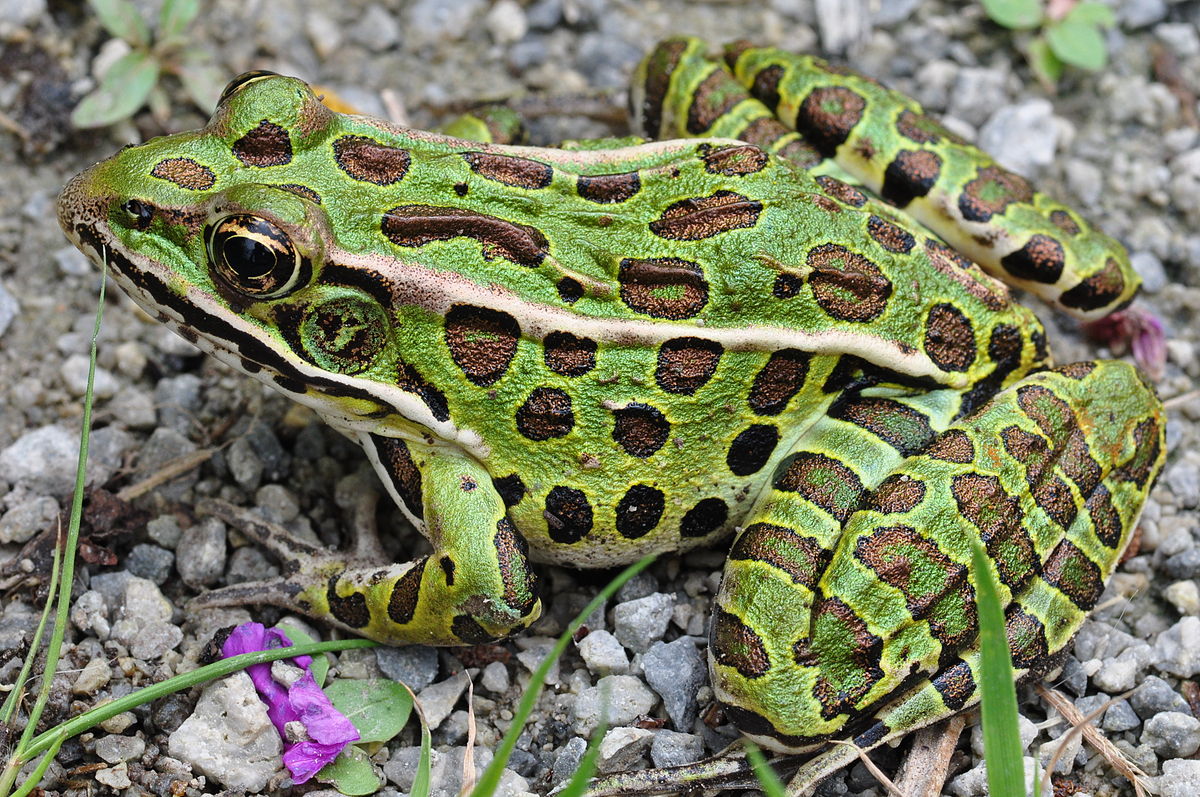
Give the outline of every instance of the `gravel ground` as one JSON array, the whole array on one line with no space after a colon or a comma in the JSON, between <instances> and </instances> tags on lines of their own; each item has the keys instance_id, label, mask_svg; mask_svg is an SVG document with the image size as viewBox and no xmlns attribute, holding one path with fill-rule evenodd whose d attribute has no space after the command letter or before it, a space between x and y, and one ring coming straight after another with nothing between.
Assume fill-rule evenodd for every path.
<instances>
[{"instance_id":1,"label":"gravel ground","mask_svg":"<svg viewBox=\"0 0 1200 797\"><path fill-rule=\"evenodd\" d=\"M1112 742L1148 774L1161 795L1195 795L1200 788L1200 589L1200 430L1200 355L1200 139L1195 91L1200 90L1200 2L1111 0L1121 25L1107 36L1112 62L1098 74L1070 73L1050 98L1032 81L1011 33L985 23L976 4L929 0L720 2L573 0L428 0L391 4L366 0L213 0L189 32L229 75L262 67L319 82L369 113L386 113L380 90L394 90L417 126L457 102L553 91L619 92L638 56L660 36L689 32L718 41L741 37L828 55L907 91L1049 191L1069 200L1129 246L1146 286L1141 305L1160 316L1168 332L1168 364L1158 389L1170 403L1170 460L1145 510L1139 552L1115 575L1099 610L1084 627L1054 684L1086 715L1140 683L1143 689L1105 709L1096 722ZM357 496L373 484L359 451L288 401L202 356L111 290L102 332L90 482L114 490L134 485L189 452L211 452L203 464L125 504L95 500L75 593L65 661L47 714L50 722L192 667L215 629L250 618L246 609L186 614L183 605L199 589L261 576L275 565L234 531L191 512L196 498L214 495L259 508L297 532L337 545ZM31 585L47 566L44 547L22 548L48 529L69 500L97 278L90 267L62 238L51 212L58 189L71 174L128 141L164 131L147 113L111 130L72 134L66 121L73 102L90 87L96 61L113 57L101 27L76 3L0 0L0 169L0 555L7 591L0 612L0 683L12 682L41 602ZM604 747L602 769L616 770L689 761L724 747L733 733L705 713L712 699L703 658L708 605L718 583L722 554L712 550L664 560L624 588L558 666L505 776L505 793L544 792L573 771L597 720L603 688L618 707ZM45 783L47 793L199 794L279 789L275 749L256 716L230 720L231 709L251 699L246 680L234 678L204 691L170 697L120 716L65 746ZM467 729L465 682L473 677L479 745L493 747L550 640L608 576L548 569L548 616L515 642L458 651L414 647L345 653L334 664L341 676L401 678L417 690L435 725L437 794L456 794ZM1130 794L1133 790L1089 746L1058 764L1060 793ZM1052 708L1023 689L1024 749L1046 762L1065 732ZM415 771L415 736L408 731L374 756L389 795L407 791ZM963 797L985 794L976 731L961 740L946 791ZM1061 361L1107 353L1082 339L1072 323L1039 306ZM540 141L613 132L585 118L544 118L533 125ZM882 794L871 775L859 764L821 786L821 794ZM205 117L179 98L169 129L196 128ZM413 531L387 528L397 550L417 547ZM903 750L874 755L890 771ZM255 619L274 622L282 613L265 609Z\"/></svg>"}]
</instances>

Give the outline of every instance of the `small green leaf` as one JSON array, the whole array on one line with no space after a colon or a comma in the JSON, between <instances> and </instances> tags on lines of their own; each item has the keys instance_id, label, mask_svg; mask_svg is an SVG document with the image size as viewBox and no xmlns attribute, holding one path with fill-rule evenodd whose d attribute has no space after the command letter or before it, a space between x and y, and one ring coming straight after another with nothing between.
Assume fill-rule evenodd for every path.
<instances>
[{"instance_id":1,"label":"small green leaf","mask_svg":"<svg viewBox=\"0 0 1200 797\"><path fill-rule=\"evenodd\" d=\"M1082 2L1072 8L1064 18L1073 22L1090 24L1103 28L1113 27L1116 23L1116 18L1112 9L1102 3L1096 2Z\"/></svg>"},{"instance_id":2,"label":"small green leaf","mask_svg":"<svg viewBox=\"0 0 1200 797\"><path fill-rule=\"evenodd\" d=\"M226 81L225 73L213 64L206 53L196 50L187 50L182 57L182 63L177 74L187 93L195 105L207 113L211 112L215 108Z\"/></svg>"},{"instance_id":3,"label":"small green leaf","mask_svg":"<svg viewBox=\"0 0 1200 797\"><path fill-rule=\"evenodd\" d=\"M345 748L334 761L324 766L316 776L320 781L332 784L341 794L352 796L374 794L382 784L376 774L364 750L351 744Z\"/></svg>"},{"instance_id":4,"label":"small green leaf","mask_svg":"<svg viewBox=\"0 0 1200 797\"><path fill-rule=\"evenodd\" d=\"M989 18L1001 26L1015 30L1021 30L1035 28L1040 24L1043 18L1043 12L1041 0L982 0L982 5Z\"/></svg>"},{"instance_id":5,"label":"small green leaf","mask_svg":"<svg viewBox=\"0 0 1200 797\"><path fill-rule=\"evenodd\" d=\"M149 27L137 9L130 0L89 0L89 4L102 26L113 35L126 41L136 48L147 48L151 39Z\"/></svg>"},{"instance_id":6,"label":"small green leaf","mask_svg":"<svg viewBox=\"0 0 1200 797\"><path fill-rule=\"evenodd\" d=\"M1064 70L1064 64L1053 52L1044 39L1039 37L1030 42L1027 57L1031 68L1041 84L1052 93Z\"/></svg>"},{"instance_id":7,"label":"small green leaf","mask_svg":"<svg viewBox=\"0 0 1200 797\"><path fill-rule=\"evenodd\" d=\"M316 643L315 639L294 625L285 620L274 626L277 630L282 631L295 646ZM323 686L329 670L329 659L324 653L313 657L310 669L318 686Z\"/></svg>"},{"instance_id":8,"label":"small green leaf","mask_svg":"<svg viewBox=\"0 0 1200 797\"><path fill-rule=\"evenodd\" d=\"M972 579L975 586L979 625L980 658L978 678L981 696L981 717L989 793L995 797L1024 797L1024 766L1018 727L1018 715L1011 657L1003 612L995 578L986 551L977 539L972 538Z\"/></svg>"},{"instance_id":9,"label":"small green leaf","mask_svg":"<svg viewBox=\"0 0 1200 797\"><path fill-rule=\"evenodd\" d=\"M199 11L199 0L165 0L161 10L158 26L158 35L160 39L170 38L182 35L188 26L195 18Z\"/></svg>"},{"instance_id":10,"label":"small green leaf","mask_svg":"<svg viewBox=\"0 0 1200 797\"><path fill-rule=\"evenodd\" d=\"M359 743L385 742L398 735L407 722L412 708L412 699L409 692L402 684L383 678L364 679L338 679L330 683L324 690L336 708L352 722L361 736Z\"/></svg>"},{"instance_id":11,"label":"small green leaf","mask_svg":"<svg viewBox=\"0 0 1200 797\"><path fill-rule=\"evenodd\" d=\"M72 112L72 122L78 129L105 126L129 117L145 104L159 77L160 68L158 62L145 52L134 50L119 58L104 75L96 89L84 97Z\"/></svg>"},{"instance_id":12,"label":"small green leaf","mask_svg":"<svg viewBox=\"0 0 1200 797\"><path fill-rule=\"evenodd\" d=\"M1070 17L1047 26L1045 33L1046 40L1050 48L1057 57L1065 63L1093 71L1103 68L1107 62L1107 49L1103 35L1094 24L1073 22Z\"/></svg>"}]
</instances>

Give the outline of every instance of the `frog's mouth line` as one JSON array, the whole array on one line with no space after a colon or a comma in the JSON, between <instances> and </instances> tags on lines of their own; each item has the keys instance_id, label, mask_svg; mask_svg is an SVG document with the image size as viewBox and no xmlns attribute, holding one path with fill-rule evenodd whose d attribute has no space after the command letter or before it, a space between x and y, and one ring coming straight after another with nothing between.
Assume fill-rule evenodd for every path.
<instances>
[{"instance_id":1,"label":"frog's mouth line","mask_svg":"<svg viewBox=\"0 0 1200 797\"><path fill-rule=\"evenodd\" d=\"M389 386L329 373L286 357L256 336L253 331L237 325L226 310L198 290L181 295L154 273L157 264L110 242L114 239L99 229L105 222L75 223L67 232L73 243L99 265L107 261L110 272L130 297L150 314L207 353L250 376L271 385L322 415L332 426L346 433L380 433L390 436L403 436L404 426L396 422L397 417L431 430L437 437L454 442L483 460L491 452L474 430L458 428L449 418L439 418L419 396ZM355 404L375 408L366 411L355 408ZM205 311L203 304L211 305L211 311Z\"/></svg>"}]
</instances>

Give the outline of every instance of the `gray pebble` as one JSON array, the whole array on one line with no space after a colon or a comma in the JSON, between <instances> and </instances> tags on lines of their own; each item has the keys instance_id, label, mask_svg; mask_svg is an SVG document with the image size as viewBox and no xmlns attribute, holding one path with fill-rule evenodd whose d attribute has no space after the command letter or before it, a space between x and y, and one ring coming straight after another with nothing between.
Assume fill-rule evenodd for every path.
<instances>
[{"instance_id":1,"label":"gray pebble","mask_svg":"<svg viewBox=\"0 0 1200 797\"><path fill-rule=\"evenodd\" d=\"M142 479L158 474L165 465L197 450L197 445L177 430L160 426L151 435L141 447L135 478ZM197 469L193 469L156 488L157 494L168 500L181 501L185 494L198 479L199 473Z\"/></svg>"},{"instance_id":2,"label":"gray pebble","mask_svg":"<svg viewBox=\"0 0 1200 797\"><path fill-rule=\"evenodd\" d=\"M604 630L597 630L590 633L577 643L577 649L591 673L598 676L627 673L629 669L629 659L622 645L612 633Z\"/></svg>"},{"instance_id":3,"label":"gray pebble","mask_svg":"<svg viewBox=\"0 0 1200 797\"><path fill-rule=\"evenodd\" d=\"M1158 636L1155 642L1154 649L1156 656L1155 666L1161 671L1177 676L1190 678L1200 673L1200 617L1190 616L1182 619Z\"/></svg>"},{"instance_id":4,"label":"gray pebble","mask_svg":"<svg viewBox=\"0 0 1200 797\"><path fill-rule=\"evenodd\" d=\"M1194 22L1163 23L1156 26L1154 30L1155 36L1172 50L1174 54L1182 58L1193 57L1200 54L1200 34Z\"/></svg>"},{"instance_id":5,"label":"gray pebble","mask_svg":"<svg viewBox=\"0 0 1200 797\"><path fill-rule=\"evenodd\" d=\"M167 748L170 755L190 765L196 772L220 783L228 789L250 792L262 792L281 765L282 742L247 674L240 672L210 684L204 689L193 713L169 736Z\"/></svg>"},{"instance_id":6,"label":"gray pebble","mask_svg":"<svg viewBox=\"0 0 1200 797\"><path fill-rule=\"evenodd\" d=\"M1178 580L1200 578L1200 545L1170 556L1163 564L1163 569L1170 578Z\"/></svg>"},{"instance_id":7,"label":"gray pebble","mask_svg":"<svg viewBox=\"0 0 1200 797\"><path fill-rule=\"evenodd\" d=\"M146 747L145 741L137 737L118 735L107 735L95 740L95 754L108 763L113 764L140 758L145 751Z\"/></svg>"},{"instance_id":8,"label":"gray pebble","mask_svg":"<svg viewBox=\"0 0 1200 797\"><path fill-rule=\"evenodd\" d=\"M432 683L438 672L439 663L437 649L423 645L409 645L394 647L375 647L376 660L380 669L388 678L405 684L415 692L419 692Z\"/></svg>"},{"instance_id":9,"label":"gray pebble","mask_svg":"<svg viewBox=\"0 0 1200 797\"><path fill-rule=\"evenodd\" d=\"M1110 693L1119 693L1132 688L1137 682L1138 676L1147 668L1154 657L1152 648L1148 644L1140 643L1127 647L1116 657L1103 660L1102 666L1092 677L1093 683L1100 689Z\"/></svg>"},{"instance_id":10,"label":"gray pebble","mask_svg":"<svg viewBox=\"0 0 1200 797\"><path fill-rule=\"evenodd\" d=\"M1027 176L1035 175L1054 160L1057 143L1058 126L1055 120L1051 103L1044 98L1035 98L1013 105L1006 105L996 110L979 130L979 145L999 162L1018 173Z\"/></svg>"},{"instance_id":11,"label":"gray pebble","mask_svg":"<svg viewBox=\"0 0 1200 797\"><path fill-rule=\"evenodd\" d=\"M587 742L584 738L577 736L572 738L563 745L555 759L552 769L552 783L560 783L569 779L578 768L587 746Z\"/></svg>"},{"instance_id":12,"label":"gray pebble","mask_svg":"<svg viewBox=\"0 0 1200 797\"><path fill-rule=\"evenodd\" d=\"M1181 458L1166 470L1163 476L1163 480L1175 495L1181 507L1195 507L1200 501L1200 463L1190 458Z\"/></svg>"},{"instance_id":13,"label":"gray pebble","mask_svg":"<svg viewBox=\"0 0 1200 797\"><path fill-rule=\"evenodd\" d=\"M158 516L147 523L147 532L149 537L164 548L171 550L175 549L182 535L182 531L179 525L178 520L174 515L167 514Z\"/></svg>"},{"instance_id":14,"label":"gray pebble","mask_svg":"<svg viewBox=\"0 0 1200 797\"><path fill-rule=\"evenodd\" d=\"M201 395L202 383L199 377L193 374L180 374L162 379L155 386L153 401L158 413L158 424L186 434L193 428L197 414L201 406Z\"/></svg>"},{"instance_id":15,"label":"gray pebble","mask_svg":"<svg viewBox=\"0 0 1200 797\"><path fill-rule=\"evenodd\" d=\"M627 581L617 592L615 596L615 603L623 603L648 596L658 591L658 580L652 573L643 570Z\"/></svg>"},{"instance_id":16,"label":"gray pebble","mask_svg":"<svg viewBox=\"0 0 1200 797\"><path fill-rule=\"evenodd\" d=\"M1062 671L1056 683L1059 687L1078 697L1086 693L1088 677L1079 660L1074 656L1068 656L1064 659Z\"/></svg>"},{"instance_id":17,"label":"gray pebble","mask_svg":"<svg viewBox=\"0 0 1200 797\"><path fill-rule=\"evenodd\" d=\"M484 18L484 26L488 31L492 39L496 44L508 46L522 39L528 30L528 22L522 7L514 0L497 0Z\"/></svg>"},{"instance_id":18,"label":"gray pebble","mask_svg":"<svg viewBox=\"0 0 1200 797\"><path fill-rule=\"evenodd\" d=\"M1129 702L1134 711L1144 720L1159 713L1171 711L1188 711L1188 705L1185 699L1164 680L1156 675L1147 675L1139 686L1129 698Z\"/></svg>"},{"instance_id":19,"label":"gray pebble","mask_svg":"<svg viewBox=\"0 0 1200 797\"><path fill-rule=\"evenodd\" d=\"M535 30L552 30L557 26L562 18L562 0L535 0L525 11L527 21L530 27Z\"/></svg>"},{"instance_id":20,"label":"gray pebble","mask_svg":"<svg viewBox=\"0 0 1200 797\"><path fill-rule=\"evenodd\" d=\"M655 643L644 655L642 663L646 681L663 699L664 706L675 730L685 732L691 729L698 712L697 691L707 680L707 663L704 655L691 637L682 637L669 643Z\"/></svg>"},{"instance_id":21,"label":"gray pebble","mask_svg":"<svg viewBox=\"0 0 1200 797\"><path fill-rule=\"evenodd\" d=\"M231 475L240 486L247 490L256 490L262 482L264 467L262 463L248 439L244 437L238 437L228 448L226 458Z\"/></svg>"},{"instance_id":22,"label":"gray pebble","mask_svg":"<svg viewBox=\"0 0 1200 797\"><path fill-rule=\"evenodd\" d=\"M219 580L224 571L227 558L226 526L219 518L207 517L189 529L181 538L176 548L176 566L182 581L193 588L213 585Z\"/></svg>"},{"instance_id":23,"label":"gray pebble","mask_svg":"<svg viewBox=\"0 0 1200 797\"><path fill-rule=\"evenodd\" d=\"M508 668L502 661L492 661L483 669L480 681L481 688L498 695L505 693L509 689L510 683Z\"/></svg>"},{"instance_id":24,"label":"gray pebble","mask_svg":"<svg viewBox=\"0 0 1200 797\"><path fill-rule=\"evenodd\" d=\"M112 677L112 670L106 659L102 657L98 657L89 660L85 666L81 669L71 689L72 693L78 695L89 695L94 694L107 685Z\"/></svg>"},{"instance_id":25,"label":"gray pebble","mask_svg":"<svg viewBox=\"0 0 1200 797\"><path fill-rule=\"evenodd\" d=\"M640 717L649 713L658 701L657 696L638 678L626 675L611 675L600 679L595 686L583 690L577 697L572 707L575 734L588 738L604 719L611 726L629 725Z\"/></svg>"},{"instance_id":26,"label":"gray pebble","mask_svg":"<svg viewBox=\"0 0 1200 797\"><path fill-rule=\"evenodd\" d=\"M136 576L147 579L160 586L166 582L170 575L172 566L174 562L174 554L170 551L153 544L137 544L130 552L125 562L127 569Z\"/></svg>"},{"instance_id":27,"label":"gray pebble","mask_svg":"<svg viewBox=\"0 0 1200 797\"><path fill-rule=\"evenodd\" d=\"M74 396L83 396L87 389L87 383L90 366L89 355L78 353L67 357L60 366L59 373L68 391ZM93 376L93 394L96 398L105 399L111 398L117 391L119 384L115 376L107 369L97 366Z\"/></svg>"},{"instance_id":28,"label":"gray pebble","mask_svg":"<svg viewBox=\"0 0 1200 797\"><path fill-rule=\"evenodd\" d=\"M148 429L154 427L157 422L157 415L152 395L148 392L132 385L126 385L119 388L108 407L117 421L128 428L141 429Z\"/></svg>"},{"instance_id":29,"label":"gray pebble","mask_svg":"<svg viewBox=\"0 0 1200 797\"><path fill-rule=\"evenodd\" d=\"M1005 86L1007 79L1006 73L997 69L977 67L967 67L959 70L956 76L955 86L949 97L949 114L976 126L981 125L998 108L1007 105Z\"/></svg>"},{"instance_id":30,"label":"gray pebble","mask_svg":"<svg viewBox=\"0 0 1200 797\"><path fill-rule=\"evenodd\" d=\"M107 639L111 631L106 600L103 594L95 589L91 589L78 596L73 603L69 614L71 622L82 632L93 634L101 640Z\"/></svg>"},{"instance_id":31,"label":"gray pebble","mask_svg":"<svg viewBox=\"0 0 1200 797\"><path fill-rule=\"evenodd\" d=\"M656 768L668 767L692 763L701 759L704 754L703 740L700 736L689 733L682 733L663 729L656 732L650 749L651 760Z\"/></svg>"},{"instance_id":32,"label":"gray pebble","mask_svg":"<svg viewBox=\"0 0 1200 797\"><path fill-rule=\"evenodd\" d=\"M1168 12L1165 0L1123 0L1118 4L1117 13L1118 20L1123 29L1134 29L1153 25L1165 19Z\"/></svg>"},{"instance_id":33,"label":"gray pebble","mask_svg":"<svg viewBox=\"0 0 1200 797\"><path fill-rule=\"evenodd\" d=\"M268 484L260 488L255 495L255 502L258 507L264 510L264 516L276 523L285 524L289 523L299 515L300 509L297 497L287 488L278 484Z\"/></svg>"},{"instance_id":34,"label":"gray pebble","mask_svg":"<svg viewBox=\"0 0 1200 797\"><path fill-rule=\"evenodd\" d=\"M0 281L0 335L3 335L19 312L19 305L16 299L4 286ZM8 18L6 14L2 18Z\"/></svg>"},{"instance_id":35,"label":"gray pebble","mask_svg":"<svg viewBox=\"0 0 1200 797\"><path fill-rule=\"evenodd\" d=\"M637 768L636 765L653 740L654 732L643 728L625 727L618 727L608 730L600 744L596 770L601 773L609 773Z\"/></svg>"},{"instance_id":36,"label":"gray pebble","mask_svg":"<svg viewBox=\"0 0 1200 797\"><path fill-rule=\"evenodd\" d=\"M656 641L661 640L670 621L674 604L674 596L662 593L654 593L645 597L618 604L614 607L612 612L615 636L625 647L636 653L645 651Z\"/></svg>"},{"instance_id":37,"label":"gray pebble","mask_svg":"<svg viewBox=\"0 0 1200 797\"><path fill-rule=\"evenodd\" d=\"M375 52L380 52L399 45L401 41L401 28L395 17L384 7L377 3L372 3L361 16L351 31L351 38L356 44L360 44Z\"/></svg>"},{"instance_id":38,"label":"gray pebble","mask_svg":"<svg viewBox=\"0 0 1200 797\"><path fill-rule=\"evenodd\" d=\"M66 246L54 251L53 256L56 265L62 274L68 276L88 276L92 271L93 267L90 260L80 251L73 246Z\"/></svg>"},{"instance_id":39,"label":"gray pebble","mask_svg":"<svg viewBox=\"0 0 1200 797\"><path fill-rule=\"evenodd\" d=\"M230 556L225 572L225 583L230 585L271 578L279 576L280 572L278 567L268 559L264 553L255 546L250 545L235 549Z\"/></svg>"},{"instance_id":40,"label":"gray pebble","mask_svg":"<svg viewBox=\"0 0 1200 797\"><path fill-rule=\"evenodd\" d=\"M1188 757L1200 748L1200 719L1182 712L1167 711L1146 719L1140 739L1142 743L1149 744L1160 758L1164 759Z\"/></svg>"},{"instance_id":41,"label":"gray pebble","mask_svg":"<svg viewBox=\"0 0 1200 797\"><path fill-rule=\"evenodd\" d=\"M1162 262L1159 258L1149 251L1138 251L1131 254L1130 259L1135 271L1141 276L1143 281L1142 285L1144 292L1152 294L1157 293L1165 288L1168 283L1168 278Z\"/></svg>"},{"instance_id":42,"label":"gray pebble","mask_svg":"<svg viewBox=\"0 0 1200 797\"><path fill-rule=\"evenodd\" d=\"M1159 797L1194 797L1200 790L1200 760L1191 760L1177 759L1162 762L1162 774L1157 780Z\"/></svg>"},{"instance_id":43,"label":"gray pebble","mask_svg":"<svg viewBox=\"0 0 1200 797\"><path fill-rule=\"evenodd\" d=\"M95 772L94 777L97 782L108 787L114 791L122 791L131 787L132 782L129 776L127 764L121 763L114 767L102 769Z\"/></svg>"},{"instance_id":44,"label":"gray pebble","mask_svg":"<svg viewBox=\"0 0 1200 797\"><path fill-rule=\"evenodd\" d=\"M431 729L437 729L441 724L451 713L455 705L466 689L469 678L465 672L461 672L443 681L429 685L420 691L417 697L422 706L426 720Z\"/></svg>"},{"instance_id":45,"label":"gray pebble","mask_svg":"<svg viewBox=\"0 0 1200 797\"><path fill-rule=\"evenodd\" d=\"M79 434L57 425L49 425L27 432L0 452L0 479L11 484L24 483L32 490L40 494L61 495L70 492L74 483L79 447ZM89 466L89 474L95 482L95 469Z\"/></svg>"},{"instance_id":46,"label":"gray pebble","mask_svg":"<svg viewBox=\"0 0 1200 797\"><path fill-rule=\"evenodd\" d=\"M27 493L23 499L13 493L6 497L10 508L0 518L0 544L25 543L43 529L49 529L59 513L59 506L55 499L48 496Z\"/></svg>"},{"instance_id":47,"label":"gray pebble","mask_svg":"<svg viewBox=\"0 0 1200 797\"><path fill-rule=\"evenodd\" d=\"M1134 729L1141 724L1141 720L1126 700L1121 700L1111 706L1105 713L1101 725L1104 730L1111 732L1121 732Z\"/></svg>"}]
</instances>

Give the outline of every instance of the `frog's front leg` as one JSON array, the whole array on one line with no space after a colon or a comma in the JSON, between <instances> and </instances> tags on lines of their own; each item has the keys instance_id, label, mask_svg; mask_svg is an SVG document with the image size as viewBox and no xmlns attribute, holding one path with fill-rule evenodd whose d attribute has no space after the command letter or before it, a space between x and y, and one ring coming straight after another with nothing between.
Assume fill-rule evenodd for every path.
<instances>
[{"instance_id":1,"label":"frog's front leg","mask_svg":"<svg viewBox=\"0 0 1200 797\"><path fill-rule=\"evenodd\" d=\"M528 565L526 542L505 514L504 504L484 467L461 453L365 434L361 439L389 492L429 540L434 550L429 555L404 564L374 565L324 551L290 538L284 530L229 508L216 510L282 559L286 575L281 580L234 586L197 598L202 606L267 603L291 608L372 639L391 644L418 643L436 645L478 644L519 631L541 615L535 577Z\"/></svg>"}]
</instances>

